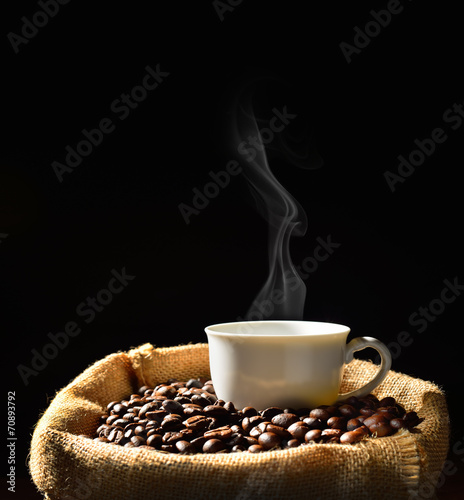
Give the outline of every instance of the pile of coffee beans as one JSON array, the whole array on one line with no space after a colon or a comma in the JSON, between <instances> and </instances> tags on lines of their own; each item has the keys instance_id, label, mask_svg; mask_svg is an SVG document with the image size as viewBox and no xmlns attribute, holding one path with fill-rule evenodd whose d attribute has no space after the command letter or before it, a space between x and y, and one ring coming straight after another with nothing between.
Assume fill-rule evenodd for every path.
<instances>
[{"instance_id":1,"label":"pile of coffee beans","mask_svg":"<svg viewBox=\"0 0 464 500\"><path fill-rule=\"evenodd\" d=\"M252 407L236 409L233 403L217 399L211 380L199 378L183 382L172 379L153 388L141 387L137 394L132 394L128 399L109 403L106 414L101 417L101 423L96 432L95 441L115 444L127 447L142 447L167 452L184 454L230 452L262 452L267 450L291 448L312 443L333 443L352 444L368 437L380 437L389 436L403 428L411 429L422 421L413 410L408 412L390 396L379 401L373 394L360 398L352 397L343 402L330 406L324 405L313 409L305 408L300 409L272 407L259 411Z\"/></svg>"}]
</instances>

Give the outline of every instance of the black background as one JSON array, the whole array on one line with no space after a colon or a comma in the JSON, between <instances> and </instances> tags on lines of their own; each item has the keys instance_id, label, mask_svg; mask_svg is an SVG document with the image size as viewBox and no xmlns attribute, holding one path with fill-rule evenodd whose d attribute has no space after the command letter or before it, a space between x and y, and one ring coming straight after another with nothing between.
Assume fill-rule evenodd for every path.
<instances>
[{"instance_id":1,"label":"black background","mask_svg":"<svg viewBox=\"0 0 464 500\"><path fill-rule=\"evenodd\" d=\"M233 177L228 185L186 224L177 205L192 204L193 188L203 189L210 180L208 173L223 170L231 157L231 140L227 134L231 106L240 82L264 77L285 83L277 95L264 82L257 95L272 108L287 105L323 162L320 168L306 171L276 158L270 168L304 208L308 219L308 234L291 242L294 263L312 255L319 237L341 244L305 281L308 289L304 319L339 322L351 326L352 336L371 335L387 343L396 341L399 333L406 330L414 341L395 358L392 368L439 384L447 393L452 423L451 443L464 442L462 419L462 328L459 315L463 299L459 296L420 333L408 322L411 314L440 296L445 280L464 282L462 263L462 127L454 131L443 120L444 111L463 100L461 67L462 19L451 5L402 1L403 10L348 63L340 48L341 41L353 44L354 30L372 20L370 9L385 9L387 2L330 3L302 11L302 2L270 2L245 0L220 18L211 2L167 2L163 5L112 5L97 9L93 3L69 2L15 54L7 33L21 34L23 15L30 20L40 8L36 2L17 2L5 18L3 82L0 234L2 327L6 358L4 395L15 390L17 408L18 498L38 498L26 472L26 457L33 426L56 392L92 363L110 353L149 342L161 346L207 341L203 329L211 323L231 321L245 314L267 275L267 226L254 209L243 176ZM416 139L428 138L437 126L445 130L449 138L392 192L383 176L385 171L397 172L398 155L410 155ZM110 118L116 127L60 184L51 166L52 161L64 162L67 146L75 147L83 138L81 130L95 129L102 118ZM25 386L17 365L31 366L32 349L40 350L68 321L76 321L83 330ZM108 285L112 268L136 277L87 325L76 313L76 306ZM146 66L157 68L170 74L122 121L110 105L143 81ZM454 498L461 481L456 473L439 489L439 498ZM462 455L450 453L449 459L462 470Z\"/></svg>"}]
</instances>

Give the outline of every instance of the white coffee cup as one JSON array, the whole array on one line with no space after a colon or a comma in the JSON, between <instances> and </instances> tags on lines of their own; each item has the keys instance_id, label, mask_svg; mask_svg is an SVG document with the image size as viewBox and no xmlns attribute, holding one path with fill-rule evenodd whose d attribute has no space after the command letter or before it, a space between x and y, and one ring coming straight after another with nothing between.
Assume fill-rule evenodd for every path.
<instances>
[{"instance_id":1,"label":"white coffee cup","mask_svg":"<svg viewBox=\"0 0 464 500\"><path fill-rule=\"evenodd\" d=\"M233 402L238 410L248 405L260 410L271 406L299 408L306 407L312 408L324 404L330 404L354 396L360 397L368 394L383 381L391 366L391 356L389 350L382 342L371 337L358 337L345 344L350 328L342 325L322 322L269 320L265 321L235 322L211 325L204 329L208 338L211 376L218 398ZM381 364L378 372L371 381L356 390L340 395L339 392L343 374L344 363L350 363L353 359L353 353L368 347L376 349L381 357Z\"/></svg>"}]
</instances>

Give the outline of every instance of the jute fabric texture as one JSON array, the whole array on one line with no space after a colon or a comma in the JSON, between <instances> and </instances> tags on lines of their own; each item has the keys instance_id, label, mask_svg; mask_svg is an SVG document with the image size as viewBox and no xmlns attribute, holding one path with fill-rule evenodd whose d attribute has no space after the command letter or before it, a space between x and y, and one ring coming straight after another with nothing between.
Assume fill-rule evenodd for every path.
<instances>
[{"instance_id":1,"label":"jute fabric texture","mask_svg":"<svg viewBox=\"0 0 464 500\"><path fill-rule=\"evenodd\" d=\"M161 348L146 344L132 350L111 354L91 366L58 393L36 425L31 443L29 467L34 482L47 499L141 500L182 498L197 499L318 499L322 500L361 499L419 499L420 484L436 481L447 454L449 426L446 402L443 392L432 383L392 371L374 393L380 398L391 395L408 410L415 410L424 420L413 433L403 430L390 437L370 438L354 445L316 444L255 454L246 453L180 455L146 449L129 448L94 441L81 435L93 436L99 424L99 419L109 402L126 398L143 385L154 386L174 377L180 380L209 375L209 356L207 343ZM341 392L346 392L360 386L373 377L377 370L376 365L366 361L355 360L345 367Z\"/></svg>"}]
</instances>

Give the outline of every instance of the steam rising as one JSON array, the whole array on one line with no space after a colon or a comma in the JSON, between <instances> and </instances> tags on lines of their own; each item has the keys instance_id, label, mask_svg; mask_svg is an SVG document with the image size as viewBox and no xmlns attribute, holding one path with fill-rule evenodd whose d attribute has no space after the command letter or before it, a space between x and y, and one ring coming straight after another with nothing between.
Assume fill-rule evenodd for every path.
<instances>
[{"instance_id":1,"label":"steam rising","mask_svg":"<svg viewBox=\"0 0 464 500\"><path fill-rule=\"evenodd\" d=\"M268 252L269 274L267 279L255 299L246 316L247 320L266 319L302 319L306 294L306 286L295 269L291 259L289 246L291 235L303 236L307 228L307 218L302 208L291 195L279 182L270 169L264 145L270 142L267 136L260 132L250 101L235 108L237 115L233 127L234 148L238 151L243 171L257 203L258 210L268 223ZM267 122L267 131L269 131L269 122Z\"/></svg>"}]
</instances>

